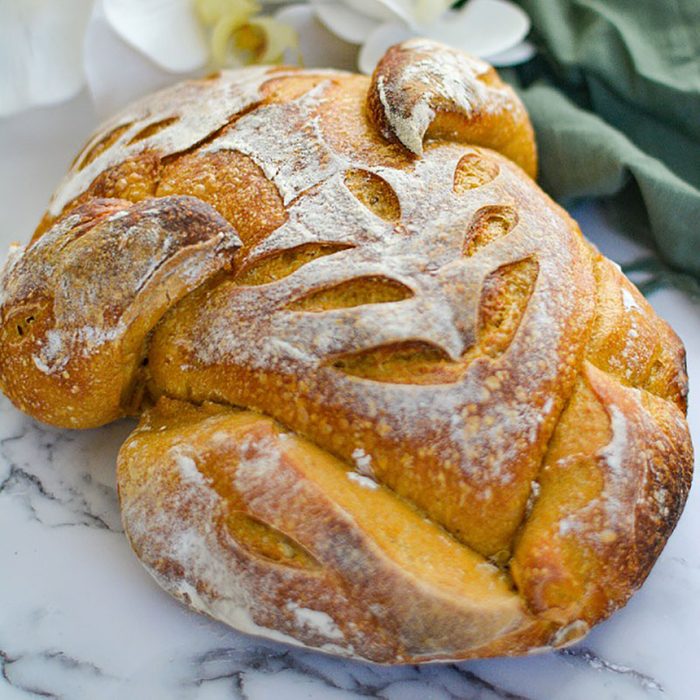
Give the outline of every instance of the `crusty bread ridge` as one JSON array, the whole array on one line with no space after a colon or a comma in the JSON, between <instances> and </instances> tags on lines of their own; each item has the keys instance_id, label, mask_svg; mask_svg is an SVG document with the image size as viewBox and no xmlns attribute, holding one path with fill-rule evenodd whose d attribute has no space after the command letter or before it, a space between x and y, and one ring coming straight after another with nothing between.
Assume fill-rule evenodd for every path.
<instances>
[{"instance_id":1,"label":"crusty bread ridge","mask_svg":"<svg viewBox=\"0 0 700 700\"><path fill-rule=\"evenodd\" d=\"M119 453L118 484L125 528L135 552L160 585L189 605L244 631L345 656L391 663L520 654L571 643L626 602L645 579L682 512L691 479L692 449L685 419L687 380L682 343L618 269L584 240L575 222L537 187L535 137L523 105L489 65L431 41L414 40L389 49L371 79L341 72L257 67L184 83L144 99L107 123L78 155L29 246L13 249L0 281L0 387L21 410L54 425L77 428L101 425L124 415L142 414L141 422Z\"/></svg>"}]
</instances>

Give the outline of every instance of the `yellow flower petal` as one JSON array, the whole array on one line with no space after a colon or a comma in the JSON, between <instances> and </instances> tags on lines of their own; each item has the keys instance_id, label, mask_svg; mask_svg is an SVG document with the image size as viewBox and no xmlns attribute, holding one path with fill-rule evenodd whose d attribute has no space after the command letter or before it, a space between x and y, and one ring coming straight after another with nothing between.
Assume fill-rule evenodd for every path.
<instances>
[{"instance_id":1,"label":"yellow flower petal","mask_svg":"<svg viewBox=\"0 0 700 700\"><path fill-rule=\"evenodd\" d=\"M230 49L229 45L233 35L237 30L245 25L251 14L241 7L239 11L224 16L219 19L213 29L210 42L211 50L211 59L215 67L220 67L229 64Z\"/></svg>"},{"instance_id":2,"label":"yellow flower petal","mask_svg":"<svg viewBox=\"0 0 700 700\"><path fill-rule=\"evenodd\" d=\"M262 50L256 58L256 62L264 64L271 63L276 63L282 60L284 52L288 49L298 49L298 37L296 31L290 26L270 17L257 17L250 20L249 25L259 29L263 36L263 41Z\"/></svg>"},{"instance_id":3,"label":"yellow flower petal","mask_svg":"<svg viewBox=\"0 0 700 700\"><path fill-rule=\"evenodd\" d=\"M257 16L262 7L255 0L194 0L196 12L202 24L211 27L210 36L211 67L238 66L253 63L268 63L279 62L282 58L285 50L298 48L298 38L293 28L271 17Z\"/></svg>"}]
</instances>

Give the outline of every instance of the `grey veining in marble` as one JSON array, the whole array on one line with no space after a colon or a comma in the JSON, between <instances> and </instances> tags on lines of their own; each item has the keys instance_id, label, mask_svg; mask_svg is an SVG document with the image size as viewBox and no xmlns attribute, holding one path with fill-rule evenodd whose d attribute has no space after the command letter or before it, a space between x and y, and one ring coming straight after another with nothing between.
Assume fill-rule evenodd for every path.
<instances>
[{"instance_id":1,"label":"grey veining in marble","mask_svg":"<svg viewBox=\"0 0 700 700\"><path fill-rule=\"evenodd\" d=\"M81 700L189 700L272 700L384 698L388 700L498 699L524 700L700 699L700 493L693 489L683 518L646 584L626 607L573 648L536 657L388 668L341 660L247 637L191 612L159 590L130 552L120 524L114 477L115 454L134 424L127 420L98 430L69 432L43 426L17 412L5 398L0 398L0 700L42 698ZM11 240L27 239L56 181L91 125L84 99L0 122L0 248L4 251ZM700 375L700 309L677 291L662 291L652 299L658 311L675 326L686 342L691 380ZM600 206L589 204L575 209L585 232L606 252L621 262L635 256L640 249L610 232ZM700 445L700 400L691 392L690 422L696 441ZM48 124L61 139L49 136Z\"/></svg>"}]
</instances>

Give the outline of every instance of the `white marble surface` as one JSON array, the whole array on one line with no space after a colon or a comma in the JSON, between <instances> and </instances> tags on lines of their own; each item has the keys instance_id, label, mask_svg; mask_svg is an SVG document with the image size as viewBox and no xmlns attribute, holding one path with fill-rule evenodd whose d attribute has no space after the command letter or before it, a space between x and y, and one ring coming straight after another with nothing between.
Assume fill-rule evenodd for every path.
<instances>
[{"instance_id":1,"label":"white marble surface","mask_svg":"<svg viewBox=\"0 0 700 700\"><path fill-rule=\"evenodd\" d=\"M118 448L134 424L128 420L102 429L76 433L48 428L22 415L0 397L0 699L58 698L94 700L225 699L274 700L377 698L392 700L439 700L455 698L556 700L659 699L696 700L700 695L700 488L693 489L681 522L645 585L624 610L594 630L581 644L561 652L523 659L497 659L456 664L386 668L333 659L246 637L191 612L159 590L133 557L121 530L115 489L114 464ZM82 96L69 104L0 121L0 248L3 252L11 241L28 239L56 183L95 122L88 101ZM656 309L673 324L686 343L691 380L700 376L700 307L676 291L661 291L651 298ZM598 205L589 202L574 209L586 234L620 263L638 256L642 250L611 232ZM691 392L690 420L696 443L700 445L700 399Z\"/></svg>"}]
</instances>

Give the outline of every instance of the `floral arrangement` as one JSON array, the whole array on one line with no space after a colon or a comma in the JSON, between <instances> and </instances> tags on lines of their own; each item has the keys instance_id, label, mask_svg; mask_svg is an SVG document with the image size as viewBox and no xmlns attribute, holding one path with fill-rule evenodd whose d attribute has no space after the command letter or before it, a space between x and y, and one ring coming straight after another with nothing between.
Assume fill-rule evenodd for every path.
<instances>
[{"instance_id":1,"label":"floral arrangement","mask_svg":"<svg viewBox=\"0 0 700 700\"><path fill-rule=\"evenodd\" d=\"M254 63L291 63L311 67L336 67L370 73L388 46L415 35L425 36L459 47L496 65L511 65L531 58L534 49L525 39L531 23L522 9L507 0L315 0L288 3L283 0L60 0L0 0L0 117L31 107L58 102L74 96L87 84L99 115L106 116L140 95L186 77L201 75L222 67L236 67Z\"/></svg>"}]
</instances>

